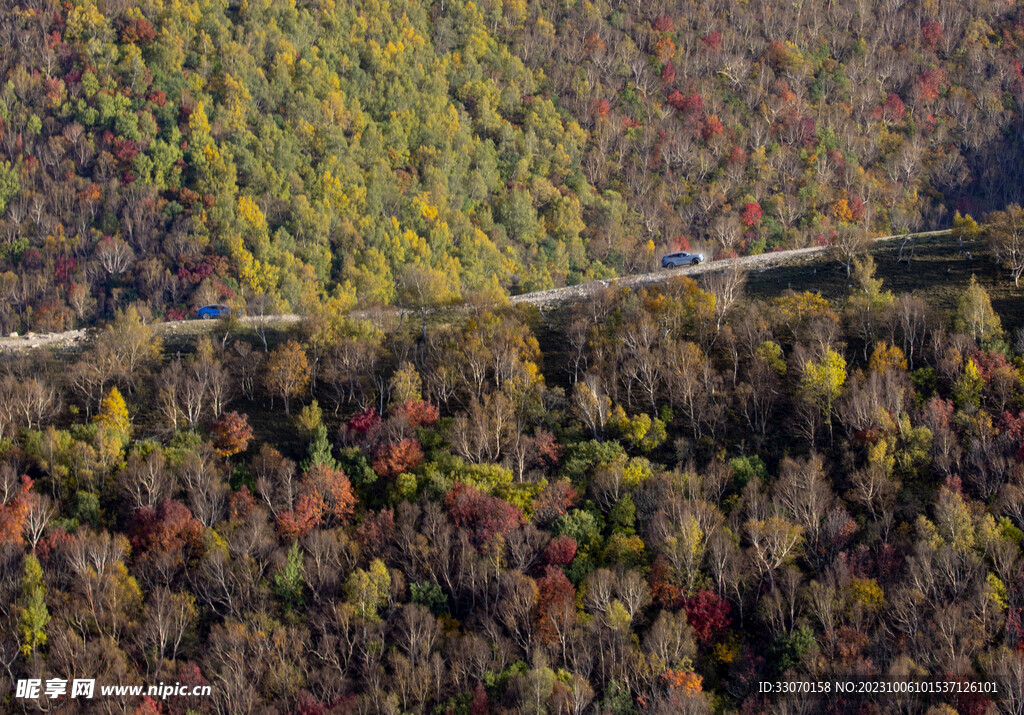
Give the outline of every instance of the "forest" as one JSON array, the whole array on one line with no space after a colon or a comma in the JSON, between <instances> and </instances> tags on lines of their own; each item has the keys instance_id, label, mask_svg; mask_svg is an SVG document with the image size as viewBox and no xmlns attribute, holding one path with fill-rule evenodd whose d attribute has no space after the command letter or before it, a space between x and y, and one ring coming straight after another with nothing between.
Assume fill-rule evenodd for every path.
<instances>
[{"instance_id":1,"label":"forest","mask_svg":"<svg viewBox=\"0 0 1024 715\"><path fill-rule=\"evenodd\" d=\"M1024 5L1004 1L760 0L3 0L0 4L0 431L0 711L174 715L426 713L433 715L711 713L1024 713L1024 213ZM700 250L712 261L813 246L829 249L777 278L730 261L641 288L595 281L653 271L664 251ZM73 678L106 684L210 686L209 696L24 697L18 683ZM952 683L942 692L859 695L764 692L762 682ZM589 283L584 299L539 308L510 302L511 295ZM80 344L34 350L11 335L87 329ZM909 236L881 254L871 238L942 230L926 264ZM221 320L184 322L212 302L234 309Z\"/></svg>"},{"instance_id":2,"label":"forest","mask_svg":"<svg viewBox=\"0 0 1024 715\"><path fill-rule=\"evenodd\" d=\"M57 331L104 322L133 305L145 319L181 319L208 302L235 302L261 312L297 312L392 304L445 303L534 290L653 269L659 252L695 246L719 258L949 226L958 212L985 221L989 212L1023 200L1024 16L1014 3L844 0L795 5L768 0L656 1L422 0L142 0L10 0L0 10L0 332Z\"/></svg>"},{"instance_id":3,"label":"forest","mask_svg":"<svg viewBox=\"0 0 1024 715\"><path fill-rule=\"evenodd\" d=\"M535 309L479 304L422 327L416 316L321 314L290 330L258 334L227 318L185 345L165 343L132 307L118 314L80 353L5 356L0 387L0 697L13 710L31 706L9 690L18 678L95 677L100 682L209 684L211 697L53 702L58 711L156 713L463 713L824 712L820 698L759 693L760 681L876 678L916 682L995 683L995 693L830 697L831 712L1020 713L1024 705L1024 329L1005 331L984 287L972 278L953 311L938 310L920 295L888 291L868 257L855 261L849 294L832 302L813 292L786 291L767 300L744 297L745 274L734 268L648 290L610 289L567 308L555 340L537 339L544 325Z\"/></svg>"}]
</instances>

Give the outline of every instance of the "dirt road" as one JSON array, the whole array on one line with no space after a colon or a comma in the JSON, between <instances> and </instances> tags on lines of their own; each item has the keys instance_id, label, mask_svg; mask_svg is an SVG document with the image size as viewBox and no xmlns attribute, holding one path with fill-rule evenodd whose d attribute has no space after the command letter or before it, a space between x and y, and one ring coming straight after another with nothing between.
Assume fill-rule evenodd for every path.
<instances>
[{"instance_id":1,"label":"dirt road","mask_svg":"<svg viewBox=\"0 0 1024 715\"><path fill-rule=\"evenodd\" d=\"M509 300L514 304L527 304L543 306L583 298L604 286L637 287L660 283L680 274L695 275L723 269L731 265L740 265L750 271L761 270L790 263L797 259L827 252L828 246L796 249L703 263L671 270L663 269L648 273L625 276L513 296ZM950 229L910 234L910 238L922 238L950 234ZM875 242L892 241L905 238L905 234L875 238Z\"/></svg>"},{"instance_id":2,"label":"dirt road","mask_svg":"<svg viewBox=\"0 0 1024 715\"><path fill-rule=\"evenodd\" d=\"M733 264L738 264L749 270L763 270L828 251L828 247L810 247L704 263L698 265L670 270L663 269L648 273L627 276L517 295L510 298L510 303L546 306L572 300L579 300L606 286L635 287L657 284L677 275L695 275L724 268ZM42 347L49 347L61 350L73 350L87 340L92 329L79 329L63 332L0 337L0 352L29 350ZM153 328L161 334L180 335L196 333L206 329L209 321L191 320L153 323ZM282 314L263 319L245 317L240 320L250 325L262 319L275 324L298 323L302 317L294 314ZM950 234L950 229L909 234L912 239ZM875 238L876 242L904 239L905 234Z\"/></svg>"}]
</instances>

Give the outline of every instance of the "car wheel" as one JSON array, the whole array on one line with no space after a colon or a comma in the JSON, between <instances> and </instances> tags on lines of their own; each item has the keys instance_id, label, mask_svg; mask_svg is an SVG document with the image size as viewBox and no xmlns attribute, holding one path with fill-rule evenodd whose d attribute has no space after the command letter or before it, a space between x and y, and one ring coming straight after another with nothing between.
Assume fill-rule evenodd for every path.
<instances>
[{"instance_id":1,"label":"car wheel","mask_svg":"<svg viewBox=\"0 0 1024 715\"><path fill-rule=\"evenodd\" d=\"M203 320L207 320L211 318L211 316L209 313L205 313L201 315L201 319Z\"/></svg>"},{"instance_id":2,"label":"car wheel","mask_svg":"<svg viewBox=\"0 0 1024 715\"><path fill-rule=\"evenodd\" d=\"M695 266L699 264L700 263L700 259L699 258L695 258L691 261L691 265Z\"/></svg>"}]
</instances>

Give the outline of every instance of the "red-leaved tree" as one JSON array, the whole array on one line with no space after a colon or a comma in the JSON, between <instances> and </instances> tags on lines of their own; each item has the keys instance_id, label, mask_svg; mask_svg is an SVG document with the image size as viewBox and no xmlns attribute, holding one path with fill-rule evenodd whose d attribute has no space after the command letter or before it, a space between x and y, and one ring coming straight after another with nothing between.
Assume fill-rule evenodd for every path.
<instances>
[{"instance_id":1,"label":"red-leaved tree","mask_svg":"<svg viewBox=\"0 0 1024 715\"><path fill-rule=\"evenodd\" d=\"M230 520L236 520L245 518L252 510L256 508L256 501L247 485L243 485L239 490L230 494L228 501L228 515Z\"/></svg>"},{"instance_id":2,"label":"red-leaved tree","mask_svg":"<svg viewBox=\"0 0 1024 715\"><path fill-rule=\"evenodd\" d=\"M471 486L458 482L445 498L445 505L450 519L455 526L468 531L474 545L479 548L489 543L496 534L505 536L525 522L521 511L502 499L483 493Z\"/></svg>"},{"instance_id":3,"label":"red-leaved tree","mask_svg":"<svg viewBox=\"0 0 1024 715\"><path fill-rule=\"evenodd\" d=\"M670 244L674 251L684 251L688 252L692 250L692 246L688 237L684 235L677 235L671 239Z\"/></svg>"},{"instance_id":4,"label":"red-leaved tree","mask_svg":"<svg viewBox=\"0 0 1024 715\"><path fill-rule=\"evenodd\" d=\"M667 62L664 66L661 73L661 79L664 85L669 86L674 82L676 75L676 70L671 62Z\"/></svg>"},{"instance_id":5,"label":"red-leaved tree","mask_svg":"<svg viewBox=\"0 0 1024 715\"><path fill-rule=\"evenodd\" d=\"M394 407L391 412L395 416L403 416L411 427L426 427L434 425L439 420L439 411L437 407L428 401L420 400L409 400Z\"/></svg>"},{"instance_id":6,"label":"red-leaved tree","mask_svg":"<svg viewBox=\"0 0 1024 715\"><path fill-rule=\"evenodd\" d=\"M886 122L897 123L903 120L906 114L906 110L905 105L901 98L895 93L890 93L882 104L882 117Z\"/></svg>"},{"instance_id":7,"label":"red-leaved tree","mask_svg":"<svg viewBox=\"0 0 1024 715\"><path fill-rule=\"evenodd\" d=\"M674 22L671 16L663 14L657 17L652 24L652 29L658 33L670 33L674 31Z\"/></svg>"},{"instance_id":8,"label":"red-leaved tree","mask_svg":"<svg viewBox=\"0 0 1024 715\"><path fill-rule=\"evenodd\" d=\"M488 697L484 685L479 680L473 692L473 696L469 709L470 715L487 715L491 712Z\"/></svg>"},{"instance_id":9,"label":"red-leaved tree","mask_svg":"<svg viewBox=\"0 0 1024 715\"><path fill-rule=\"evenodd\" d=\"M350 432L362 437L371 433L379 426L381 419L375 408L371 407L361 412L356 414L347 422L347 427Z\"/></svg>"},{"instance_id":10,"label":"red-leaved tree","mask_svg":"<svg viewBox=\"0 0 1024 715\"><path fill-rule=\"evenodd\" d=\"M185 505L175 500L165 499L155 507L142 507L135 512L129 527L129 538L134 554L138 559L149 560L165 555L184 562L188 557L198 555L203 549L203 526Z\"/></svg>"},{"instance_id":11,"label":"red-leaved tree","mask_svg":"<svg viewBox=\"0 0 1024 715\"><path fill-rule=\"evenodd\" d=\"M162 711L160 703L154 700L148 696L144 696L142 700L132 712L132 715L161 715Z\"/></svg>"},{"instance_id":12,"label":"red-leaved tree","mask_svg":"<svg viewBox=\"0 0 1024 715\"><path fill-rule=\"evenodd\" d=\"M331 467L322 463L317 463L312 465L306 473L301 490L321 503L323 515L336 523L345 521L352 515L356 499L349 480L343 470Z\"/></svg>"},{"instance_id":13,"label":"red-leaved tree","mask_svg":"<svg viewBox=\"0 0 1024 715\"><path fill-rule=\"evenodd\" d=\"M937 19L927 19L921 23L921 34L923 43L925 47L931 50L935 50L939 42L943 36L943 26Z\"/></svg>"},{"instance_id":14,"label":"red-leaved tree","mask_svg":"<svg viewBox=\"0 0 1024 715\"><path fill-rule=\"evenodd\" d=\"M565 535L561 535L551 540L545 548L543 554L543 558L547 564L557 566L565 566L571 563L575 556L577 551L577 543L572 537Z\"/></svg>"},{"instance_id":15,"label":"red-leaved tree","mask_svg":"<svg viewBox=\"0 0 1024 715\"><path fill-rule=\"evenodd\" d=\"M249 425L247 415L232 411L221 415L211 428L214 448L221 456L227 458L245 451L253 435L253 428Z\"/></svg>"},{"instance_id":16,"label":"red-leaved tree","mask_svg":"<svg viewBox=\"0 0 1024 715\"><path fill-rule=\"evenodd\" d=\"M741 222L746 228L751 229L756 228L759 224L763 216L763 210L757 202L747 202L742 209L740 217Z\"/></svg>"},{"instance_id":17,"label":"red-leaved tree","mask_svg":"<svg viewBox=\"0 0 1024 715\"><path fill-rule=\"evenodd\" d=\"M710 642L718 632L727 627L731 622L729 603L710 590L702 590L695 595L684 599L683 606L687 615L687 621L693 629L698 640L702 642Z\"/></svg>"},{"instance_id":18,"label":"red-leaved tree","mask_svg":"<svg viewBox=\"0 0 1024 715\"><path fill-rule=\"evenodd\" d=\"M701 137L706 141L724 132L724 126L719 119L717 115L712 114L707 116L702 123L701 130Z\"/></svg>"},{"instance_id":19,"label":"red-leaved tree","mask_svg":"<svg viewBox=\"0 0 1024 715\"><path fill-rule=\"evenodd\" d=\"M396 443L387 443L380 446L376 451L372 465L375 472L386 479L393 479L400 474L413 470L423 462L424 456L422 449L418 440L411 438L406 438Z\"/></svg>"},{"instance_id":20,"label":"red-leaved tree","mask_svg":"<svg viewBox=\"0 0 1024 715\"><path fill-rule=\"evenodd\" d=\"M376 512L368 512L359 526L356 530L355 537L363 552L370 558L380 558L385 555L395 532L394 511L389 507Z\"/></svg>"},{"instance_id":21,"label":"red-leaved tree","mask_svg":"<svg viewBox=\"0 0 1024 715\"><path fill-rule=\"evenodd\" d=\"M316 463L310 467L304 476L299 489L299 494L292 509L279 514L277 521L278 532L284 539L298 539L304 536L322 523L335 524L343 523L352 515L356 499L349 480L342 470L320 463Z\"/></svg>"},{"instance_id":22,"label":"red-leaved tree","mask_svg":"<svg viewBox=\"0 0 1024 715\"><path fill-rule=\"evenodd\" d=\"M673 609L678 608L682 597L681 587L672 581L672 570L664 556L659 554L655 559L652 565L650 580L651 593L653 601L664 609Z\"/></svg>"},{"instance_id":23,"label":"red-leaved tree","mask_svg":"<svg viewBox=\"0 0 1024 715\"><path fill-rule=\"evenodd\" d=\"M321 521L324 509L323 501L308 493L301 493L296 499L293 509L282 512L278 515L276 526L280 536L286 540L300 539L312 531Z\"/></svg>"},{"instance_id":24,"label":"red-leaved tree","mask_svg":"<svg viewBox=\"0 0 1024 715\"><path fill-rule=\"evenodd\" d=\"M20 545L24 543L23 536L24 523L30 506L30 493L33 482L29 477L22 475L20 479L20 485L14 497L4 504L0 504L0 544L11 544Z\"/></svg>"},{"instance_id":25,"label":"red-leaved tree","mask_svg":"<svg viewBox=\"0 0 1024 715\"><path fill-rule=\"evenodd\" d=\"M566 513L571 506L575 503L579 495L573 486L566 480L561 480L547 485L534 500L533 505L535 521L540 525L548 525Z\"/></svg>"},{"instance_id":26,"label":"red-leaved tree","mask_svg":"<svg viewBox=\"0 0 1024 715\"><path fill-rule=\"evenodd\" d=\"M553 639L557 631L556 621L569 613L575 613L576 589L558 566L548 565L545 569L544 575L536 581L538 592L538 626L542 638L549 641Z\"/></svg>"}]
</instances>

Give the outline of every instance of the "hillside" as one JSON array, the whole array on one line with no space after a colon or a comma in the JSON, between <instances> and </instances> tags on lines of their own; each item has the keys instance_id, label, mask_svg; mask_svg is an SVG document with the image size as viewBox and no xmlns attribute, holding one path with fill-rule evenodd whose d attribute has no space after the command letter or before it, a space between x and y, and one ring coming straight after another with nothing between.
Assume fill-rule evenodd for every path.
<instances>
[{"instance_id":1,"label":"hillside","mask_svg":"<svg viewBox=\"0 0 1024 715\"><path fill-rule=\"evenodd\" d=\"M699 275L733 268L748 272L762 273L766 270L796 265L816 264L828 260L831 255L827 246L774 252L766 255L731 258L673 271L663 269L627 277L589 281L574 286L534 291L515 295L508 301L514 305L536 305L544 307L571 306L611 286L622 287L655 286L669 282L677 275ZM182 338L225 329L229 332L248 329L267 330L287 329L305 317L294 313L277 313L265 311L255 315L244 315L223 325L189 319L165 320L153 324L153 329L165 337L175 336ZM47 348L62 350L74 350L81 346L94 331L85 328L55 332L13 334L0 338L0 351L20 351ZM956 242L947 230L898 237L879 237L875 242L915 240L916 245L931 237L940 238L948 254ZM446 316L452 306L424 304L419 308L431 316ZM368 319L375 311L357 310L347 314L354 319ZM396 316L408 315L410 311L404 308L380 308L383 312ZM973 240L969 245L981 258L985 245ZM454 306L456 311L472 308L470 304ZM818 289L812 280L807 289ZM317 315L315 310L304 318Z\"/></svg>"},{"instance_id":2,"label":"hillside","mask_svg":"<svg viewBox=\"0 0 1024 715\"><path fill-rule=\"evenodd\" d=\"M10 0L0 9L0 712L156 715L593 715L807 713L1024 715L1024 6L1020 2L689 0ZM699 249L707 263L660 270L660 253ZM195 320L197 306L217 302L234 308L224 320ZM93 698L76 690L95 678Z\"/></svg>"},{"instance_id":3,"label":"hillside","mask_svg":"<svg viewBox=\"0 0 1024 715\"><path fill-rule=\"evenodd\" d=\"M145 325L135 310L124 311L74 351L0 354L0 659L13 679L0 678L0 709L33 709L14 682L88 673L101 684L177 683L210 690L157 702L130 696L69 703L76 712L106 712L115 701L132 713L317 713L724 712L821 707L820 696L763 694L758 682L881 680L944 688L883 703L883 713L944 707L970 713L1012 708L1024 684L1024 578L1024 364L1020 299L982 245L935 235L921 240L910 266L894 262L894 241L882 242L851 273L829 253L804 253L746 277L731 264L642 286L595 285L589 295L536 305L479 305L422 316L383 309L362 314L320 313L261 332L216 321ZM869 695L828 695L838 712L858 710Z\"/></svg>"},{"instance_id":4,"label":"hillside","mask_svg":"<svg viewBox=\"0 0 1024 715\"><path fill-rule=\"evenodd\" d=\"M39 0L0 7L0 332L52 332L108 320L129 304L158 318L179 319L204 302L270 302L276 312L455 299L535 290L649 270L660 250L692 244L723 256L818 244L858 232L875 235L947 226L955 209L981 216L1021 197L1022 23L1020 7L998 3L832 3L780 10L773 2L670 3L380 2L199 2L182 4Z\"/></svg>"}]
</instances>

